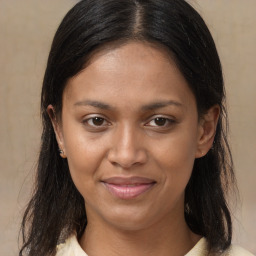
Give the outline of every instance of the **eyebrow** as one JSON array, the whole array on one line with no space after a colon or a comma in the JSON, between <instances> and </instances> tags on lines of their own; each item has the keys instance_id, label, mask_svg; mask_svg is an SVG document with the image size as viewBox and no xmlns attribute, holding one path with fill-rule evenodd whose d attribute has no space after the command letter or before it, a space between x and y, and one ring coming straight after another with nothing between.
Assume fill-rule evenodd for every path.
<instances>
[{"instance_id":1,"label":"eyebrow","mask_svg":"<svg viewBox=\"0 0 256 256\"><path fill-rule=\"evenodd\" d=\"M143 111L154 110L166 107L172 105L179 107L182 107L183 105L183 104L177 101L171 100L167 101L160 101L151 103L147 105L142 106L142 109Z\"/></svg>"},{"instance_id":2,"label":"eyebrow","mask_svg":"<svg viewBox=\"0 0 256 256\"><path fill-rule=\"evenodd\" d=\"M141 110L144 111L154 110L166 107L172 105L179 107L182 107L183 105L183 104L177 101L171 100L167 101L159 101L148 104L141 107ZM102 102L91 100L84 100L82 101L77 102L73 105L78 106L90 106L101 109L106 110L110 110L115 108L113 107L108 104Z\"/></svg>"},{"instance_id":3,"label":"eyebrow","mask_svg":"<svg viewBox=\"0 0 256 256\"><path fill-rule=\"evenodd\" d=\"M97 101L89 100L83 100L85 101L80 101L75 103L74 105L77 106L90 106L101 109L108 110L112 109L114 108L109 105L105 103Z\"/></svg>"}]
</instances>

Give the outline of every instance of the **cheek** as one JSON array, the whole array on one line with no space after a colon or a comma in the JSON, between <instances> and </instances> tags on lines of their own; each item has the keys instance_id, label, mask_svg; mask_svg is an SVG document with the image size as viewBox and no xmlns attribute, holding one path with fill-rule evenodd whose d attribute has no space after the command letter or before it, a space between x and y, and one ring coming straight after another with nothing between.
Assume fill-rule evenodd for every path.
<instances>
[{"instance_id":1,"label":"cheek","mask_svg":"<svg viewBox=\"0 0 256 256\"><path fill-rule=\"evenodd\" d=\"M186 164L190 165L194 162L197 145L196 135L192 135L186 132L178 134L172 135L168 138L163 141L156 149L155 155L160 159L161 158L160 162L161 162L172 165L173 164L184 165L185 168Z\"/></svg>"},{"instance_id":2,"label":"cheek","mask_svg":"<svg viewBox=\"0 0 256 256\"><path fill-rule=\"evenodd\" d=\"M82 195L84 189L89 187L95 183L97 179L97 170L99 166L102 162L104 158L105 154L104 141L101 139L96 139L93 137L86 134L82 126L69 124L65 126L64 134L65 150L67 157L68 163L70 171L73 181L77 188Z\"/></svg>"},{"instance_id":3,"label":"cheek","mask_svg":"<svg viewBox=\"0 0 256 256\"><path fill-rule=\"evenodd\" d=\"M194 163L197 143L196 138L193 133L184 132L177 135L171 137L167 140L165 140L161 147L157 147L155 153L155 159L160 167L164 176L163 177L167 186L174 187L180 192L185 189L191 175Z\"/></svg>"}]
</instances>

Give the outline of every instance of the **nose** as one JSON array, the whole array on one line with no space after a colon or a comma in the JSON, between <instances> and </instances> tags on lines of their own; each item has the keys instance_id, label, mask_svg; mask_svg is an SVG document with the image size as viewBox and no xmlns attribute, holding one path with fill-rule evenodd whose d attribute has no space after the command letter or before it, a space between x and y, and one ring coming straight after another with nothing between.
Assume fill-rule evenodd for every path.
<instances>
[{"instance_id":1,"label":"nose","mask_svg":"<svg viewBox=\"0 0 256 256\"><path fill-rule=\"evenodd\" d=\"M110 149L108 155L108 159L112 164L117 165L125 169L128 169L136 165L144 164L147 160L147 154L146 150L143 146L143 143L141 134L127 125L122 127L117 128L113 135Z\"/></svg>"}]
</instances>

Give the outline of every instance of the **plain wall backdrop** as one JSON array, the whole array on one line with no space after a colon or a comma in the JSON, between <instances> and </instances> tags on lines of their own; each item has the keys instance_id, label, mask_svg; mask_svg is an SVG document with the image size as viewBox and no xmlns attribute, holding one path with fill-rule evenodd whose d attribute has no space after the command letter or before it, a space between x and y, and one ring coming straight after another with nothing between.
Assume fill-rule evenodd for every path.
<instances>
[{"instance_id":1,"label":"plain wall backdrop","mask_svg":"<svg viewBox=\"0 0 256 256\"><path fill-rule=\"evenodd\" d=\"M63 16L77 1L73 0L0 0L0 231L0 255L7 256L18 255L18 233L22 214L31 192L35 169L39 148L41 130L39 112L41 86L49 50L53 36ZM190 0L189 2L198 10L205 20L214 37L222 62L227 93L227 101L230 123L230 139L233 153L241 199L234 211L234 221L235 227L234 242L239 244L256 254L256 115L256 0Z\"/></svg>"}]
</instances>

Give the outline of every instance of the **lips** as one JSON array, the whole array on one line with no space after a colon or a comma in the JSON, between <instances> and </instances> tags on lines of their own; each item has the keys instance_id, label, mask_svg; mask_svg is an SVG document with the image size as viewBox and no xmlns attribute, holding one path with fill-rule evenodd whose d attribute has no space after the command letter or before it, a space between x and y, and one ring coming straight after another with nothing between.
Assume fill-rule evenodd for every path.
<instances>
[{"instance_id":1,"label":"lips","mask_svg":"<svg viewBox=\"0 0 256 256\"><path fill-rule=\"evenodd\" d=\"M122 199L132 199L137 197L146 192L152 188L156 182L154 180L142 177L131 177L127 178L123 177L112 177L102 181L105 186L110 193L116 197Z\"/></svg>"}]
</instances>

